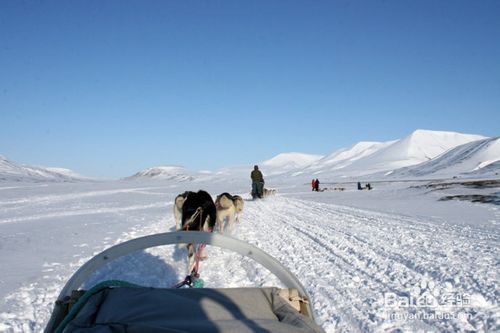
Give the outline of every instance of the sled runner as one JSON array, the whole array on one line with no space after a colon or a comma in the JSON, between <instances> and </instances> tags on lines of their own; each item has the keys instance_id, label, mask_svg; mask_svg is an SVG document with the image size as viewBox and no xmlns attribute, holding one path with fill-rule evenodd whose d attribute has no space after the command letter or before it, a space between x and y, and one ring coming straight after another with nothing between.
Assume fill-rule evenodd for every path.
<instances>
[{"instance_id":1,"label":"sled runner","mask_svg":"<svg viewBox=\"0 0 500 333\"><path fill-rule=\"evenodd\" d=\"M277 333L300 332L324 332L315 322L308 294L298 279L277 261L261 250L240 240L211 233L191 231L181 231L142 237L114 246L95 256L82 266L69 280L59 295L45 332L218 332L270 332ZM151 247L181 243L206 244L228 249L255 260L276 276L287 288L281 289L275 287L257 288L184 288L176 289L143 287L122 281L107 281L99 284L86 291L78 289L94 272L116 258Z\"/></svg>"}]
</instances>

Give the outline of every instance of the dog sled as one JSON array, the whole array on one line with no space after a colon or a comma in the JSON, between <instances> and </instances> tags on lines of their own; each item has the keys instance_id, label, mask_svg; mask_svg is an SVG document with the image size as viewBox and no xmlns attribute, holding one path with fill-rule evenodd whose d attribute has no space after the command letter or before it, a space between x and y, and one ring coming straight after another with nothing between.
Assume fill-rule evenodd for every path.
<instances>
[{"instance_id":1,"label":"dog sled","mask_svg":"<svg viewBox=\"0 0 500 333\"><path fill-rule=\"evenodd\" d=\"M256 247L239 240L212 233L189 231L180 231L142 237L116 245L98 254L83 265L67 282L57 299L53 312L45 330L46 333L59 332L69 333L82 332L201 332L267 332L278 333L301 332L324 333L321 327L316 324L309 297L305 289L295 276L272 257ZM196 288L189 281L183 284L185 288L156 288L139 286L123 281L105 281L87 290L78 289L93 273L113 260L136 251L158 246L184 243L205 244L231 250L256 261L273 273L283 284L285 288L270 287L258 288Z\"/></svg>"}]
</instances>

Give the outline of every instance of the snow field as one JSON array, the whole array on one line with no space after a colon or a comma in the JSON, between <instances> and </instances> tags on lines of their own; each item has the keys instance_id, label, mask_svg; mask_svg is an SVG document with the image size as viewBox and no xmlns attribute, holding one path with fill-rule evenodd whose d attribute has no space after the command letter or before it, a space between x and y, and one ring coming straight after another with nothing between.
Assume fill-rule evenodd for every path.
<instances>
[{"instance_id":1,"label":"snow field","mask_svg":"<svg viewBox=\"0 0 500 333\"><path fill-rule=\"evenodd\" d=\"M328 332L353 332L397 330L459 331L464 330L491 331L500 330L499 308L497 304L499 275L498 266L500 234L497 227L483 224L457 225L436 217L406 216L314 201L302 193L271 197L260 201L248 201L248 194L240 194L247 200L239 222L229 234L257 246L278 260L294 273L309 292L318 322ZM0 332L37 332L42 330L49 317L55 299L69 277L93 255L113 245L136 237L175 230L172 209L172 198L182 190L169 186L135 187L95 190L82 187L68 191L62 188L57 195L46 195L44 190L31 195L21 190L17 198L0 198L0 206L7 208L0 213L0 226L19 233L41 225L47 234L58 233L68 241L53 245L55 251L41 250L40 273L23 271L22 262L29 253L21 246L13 248L18 263L20 287L14 288L12 283L0 284L6 297L0 311ZM163 246L132 254L114 261L96 273L83 287L88 287L102 280L118 278L146 286L170 287L184 278L186 271L186 250L178 246ZM207 247L208 258L201 263L200 272L206 287L281 286L278 280L268 271L251 260L218 248ZM464 297L471 302L467 304L440 304L436 306L394 306L386 302L396 296L401 300L417 299L427 295L439 296L445 294ZM31 245L44 250L42 240L33 238ZM12 245L6 237L3 241L2 255ZM219 192L206 187L213 196Z\"/></svg>"}]
</instances>

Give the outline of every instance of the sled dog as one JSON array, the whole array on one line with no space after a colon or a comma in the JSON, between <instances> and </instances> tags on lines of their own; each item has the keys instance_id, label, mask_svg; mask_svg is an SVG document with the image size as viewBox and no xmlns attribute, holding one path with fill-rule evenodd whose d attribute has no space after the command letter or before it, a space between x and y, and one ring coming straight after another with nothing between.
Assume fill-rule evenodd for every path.
<instances>
[{"instance_id":1,"label":"sled dog","mask_svg":"<svg viewBox=\"0 0 500 333\"><path fill-rule=\"evenodd\" d=\"M174 216L176 224L176 231L178 231L181 227L182 208L185 200L190 193L195 193L190 191L186 191L186 192L180 194L175 197L173 208Z\"/></svg>"},{"instance_id":2,"label":"sled dog","mask_svg":"<svg viewBox=\"0 0 500 333\"><path fill-rule=\"evenodd\" d=\"M224 231L225 225L227 220L227 225L230 230L232 229L235 220L239 221L239 215L243 209L243 199L239 196L236 195L234 196L226 192L218 195L215 202L217 213L217 224L221 235Z\"/></svg>"},{"instance_id":3,"label":"sled dog","mask_svg":"<svg viewBox=\"0 0 500 333\"><path fill-rule=\"evenodd\" d=\"M270 189L264 188L263 195L265 197L271 196L276 194L276 190L274 189Z\"/></svg>"},{"instance_id":4,"label":"sled dog","mask_svg":"<svg viewBox=\"0 0 500 333\"><path fill-rule=\"evenodd\" d=\"M234 195L233 198L233 202L235 206L236 214L236 222L239 222L239 216L240 214L243 210L244 205L244 201L242 197L238 195Z\"/></svg>"},{"instance_id":5,"label":"sled dog","mask_svg":"<svg viewBox=\"0 0 500 333\"><path fill-rule=\"evenodd\" d=\"M182 230L188 231L192 230L197 231L212 231L216 222L216 208L213 200L209 193L200 189L198 192L190 192L185 199L182 208ZM195 251L193 244L187 244L188 252L188 275L193 270L195 258L194 259ZM199 257L204 258L203 250Z\"/></svg>"}]
</instances>

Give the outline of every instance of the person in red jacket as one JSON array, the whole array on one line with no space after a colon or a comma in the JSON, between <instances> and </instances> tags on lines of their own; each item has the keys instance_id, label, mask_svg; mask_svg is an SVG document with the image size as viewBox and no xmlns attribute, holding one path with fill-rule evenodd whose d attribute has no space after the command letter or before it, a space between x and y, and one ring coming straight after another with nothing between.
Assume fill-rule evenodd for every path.
<instances>
[{"instance_id":1,"label":"person in red jacket","mask_svg":"<svg viewBox=\"0 0 500 333\"><path fill-rule=\"evenodd\" d=\"M312 184L311 182L312 187L312 191L316 190L315 189L316 182L315 179L312 179Z\"/></svg>"}]
</instances>

